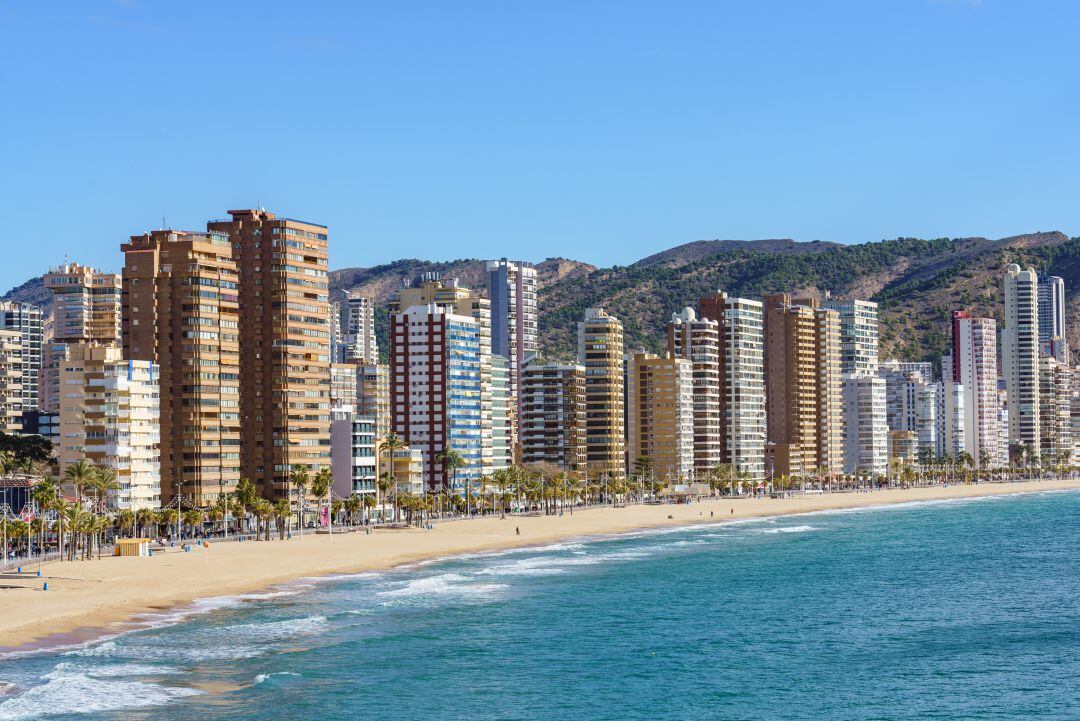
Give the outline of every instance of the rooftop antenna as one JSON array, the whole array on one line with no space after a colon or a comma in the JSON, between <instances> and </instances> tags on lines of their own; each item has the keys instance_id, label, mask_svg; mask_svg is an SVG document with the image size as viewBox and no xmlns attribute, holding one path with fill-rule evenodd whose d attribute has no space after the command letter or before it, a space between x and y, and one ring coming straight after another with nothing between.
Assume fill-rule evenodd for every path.
<instances>
[{"instance_id":1,"label":"rooftop antenna","mask_svg":"<svg viewBox=\"0 0 1080 721\"><path fill-rule=\"evenodd\" d=\"M160 230L164 230L166 227L166 215L164 210L163 209L162 215L161 226Z\"/></svg>"}]
</instances>

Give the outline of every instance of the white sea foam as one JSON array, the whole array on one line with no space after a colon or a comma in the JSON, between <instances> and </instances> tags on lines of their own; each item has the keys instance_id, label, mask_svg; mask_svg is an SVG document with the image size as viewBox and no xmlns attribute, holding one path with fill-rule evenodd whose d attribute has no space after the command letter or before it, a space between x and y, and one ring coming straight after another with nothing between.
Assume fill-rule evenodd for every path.
<instances>
[{"instance_id":1,"label":"white sea foam","mask_svg":"<svg viewBox=\"0 0 1080 721\"><path fill-rule=\"evenodd\" d=\"M258 685L268 680L273 677L280 676L299 677L300 674L292 672L276 672L274 673L258 674L253 681L253 685Z\"/></svg>"},{"instance_id":2,"label":"white sea foam","mask_svg":"<svg viewBox=\"0 0 1080 721\"><path fill-rule=\"evenodd\" d=\"M765 534L796 533L810 532L820 530L819 528L808 525L798 525L799 526L776 527L778 528L763 529L761 532Z\"/></svg>"},{"instance_id":3,"label":"white sea foam","mask_svg":"<svg viewBox=\"0 0 1080 721\"><path fill-rule=\"evenodd\" d=\"M92 675L84 670L78 670L61 663L52 671L44 676L45 683L32 687L19 695L0 702L0 721L19 721L50 715L116 711L165 705L182 698L197 695L202 692L191 688L147 683L139 681L123 680L96 672Z\"/></svg>"},{"instance_id":4,"label":"white sea foam","mask_svg":"<svg viewBox=\"0 0 1080 721\"><path fill-rule=\"evenodd\" d=\"M501 584L480 584L473 582L469 577L454 573L447 573L431 576L427 576L409 581L399 588L380 591L378 595L393 601L432 598L458 597L465 598L485 598L493 596L507 587Z\"/></svg>"}]
</instances>

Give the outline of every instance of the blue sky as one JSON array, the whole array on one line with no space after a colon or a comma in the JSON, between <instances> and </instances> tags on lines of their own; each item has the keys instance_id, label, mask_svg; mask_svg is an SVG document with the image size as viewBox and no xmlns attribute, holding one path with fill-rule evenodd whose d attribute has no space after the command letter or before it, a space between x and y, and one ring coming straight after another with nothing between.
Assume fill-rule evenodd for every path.
<instances>
[{"instance_id":1,"label":"blue sky","mask_svg":"<svg viewBox=\"0 0 1080 721\"><path fill-rule=\"evenodd\" d=\"M229 208L255 206L330 225L332 267L375 264L401 257L572 257L604 265L625 264L659 250L696 239L784 237L858 242L898 236L1005 235L1051 228L1077 234L1080 208L1080 62L1075 49L1080 3L1033 0L686 1L313 2L201 2L0 0L0 208L2 212L0 286L9 287L67 257L118 270L120 242L159 223L196 230Z\"/></svg>"}]
</instances>

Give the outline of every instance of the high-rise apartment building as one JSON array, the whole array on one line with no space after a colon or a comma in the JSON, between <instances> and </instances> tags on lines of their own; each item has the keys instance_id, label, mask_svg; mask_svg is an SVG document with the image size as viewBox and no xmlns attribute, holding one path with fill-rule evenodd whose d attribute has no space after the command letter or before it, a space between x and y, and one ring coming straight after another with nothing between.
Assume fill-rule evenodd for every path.
<instances>
[{"instance_id":1,"label":"high-rise apartment building","mask_svg":"<svg viewBox=\"0 0 1080 721\"><path fill-rule=\"evenodd\" d=\"M1034 269L1022 270L1017 264L1009 264L1004 277L1005 303L1005 322L1002 350L1003 373L1008 396L1009 436L1010 446L1032 449L1037 453L1040 446L1039 407L1040 397L1038 360L1039 356L1038 277Z\"/></svg>"},{"instance_id":2,"label":"high-rise apartment building","mask_svg":"<svg viewBox=\"0 0 1080 721\"><path fill-rule=\"evenodd\" d=\"M848 373L843 376L843 403L844 423L846 430L844 438L844 472L848 474L866 473L884 476L888 470L888 433L885 418L885 381L876 375L863 373Z\"/></svg>"},{"instance_id":3,"label":"high-rise apartment building","mask_svg":"<svg viewBox=\"0 0 1080 721\"><path fill-rule=\"evenodd\" d=\"M343 408L356 412L358 403L359 366L351 363L332 363L330 367L330 403L333 408Z\"/></svg>"},{"instance_id":4,"label":"high-rise apartment building","mask_svg":"<svg viewBox=\"0 0 1080 721\"><path fill-rule=\"evenodd\" d=\"M23 346L20 333L15 330L0 330L0 431L7 433L17 433L22 431L23 405L24 399L22 389L24 379L23 368Z\"/></svg>"},{"instance_id":5,"label":"high-rise apartment building","mask_svg":"<svg viewBox=\"0 0 1080 721\"><path fill-rule=\"evenodd\" d=\"M20 411L39 410L39 378L41 373L43 341L43 312L41 307L33 304L17 301L0 301L0 330L16 331L19 335L18 353L21 372L20 391Z\"/></svg>"},{"instance_id":6,"label":"high-rise apartment building","mask_svg":"<svg viewBox=\"0 0 1080 721\"><path fill-rule=\"evenodd\" d=\"M673 314L667 328L667 349L671 356L686 359L692 363L693 371L695 468L697 476L702 477L711 469L723 462L726 454L725 429L722 407L726 386L722 377L720 323L717 319L699 317L693 308L686 307L681 313ZM722 318L725 304L721 302L715 313Z\"/></svg>"},{"instance_id":7,"label":"high-rise apartment building","mask_svg":"<svg viewBox=\"0 0 1080 721\"><path fill-rule=\"evenodd\" d=\"M488 297L491 303L492 331L492 353L506 357L510 362L510 391L517 397L520 373L528 357L538 351L537 272L531 264L503 259L490 261L486 264Z\"/></svg>"},{"instance_id":8,"label":"high-rise apartment building","mask_svg":"<svg viewBox=\"0 0 1080 721\"><path fill-rule=\"evenodd\" d=\"M514 463L516 415L516 397L511 391L511 362L502 355L491 354L491 366L492 470L498 470L510 467Z\"/></svg>"},{"instance_id":9,"label":"high-rise apartment building","mask_svg":"<svg viewBox=\"0 0 1080 721\"><path fill-rule=\"evenodd\" d=\"M229 210L230 219L207 222L208 232L228 234L239 277L240 359L243 370L240 399L243 422L242 468L245 476L261 483L264 496L285 498L290 494L289 474L296 465L315 470L330 466L330 333L328 275L328 234L326 226L277 216L262 209Z\"/></svg>"},{"instance_id":10,"label":"high-rise apartment building","mask_svg":"<svg viewBox=\"0 0 1080 721\"><path fill-rule=\"evenodd\" d=\"M640 463L648 463L653 478L672 484L694 480L694 408L693 363L687 359L669 357L661 358L649 353L636 353L633 358L627 376L627 437L631 465L635 473L643 473Z\"/></svg>"},{"instance_id":11,"label":"high-rise apartment building","mask_svg":"<svg viewBox=\"0 0 1080 721\"><path fill-rule=\"evenodd\" d=\"M755 480L763 479L765 474L766 402L764 363L764 310L761 302L731 296L720 291L701 298L700 307L705 319L718 322L719 378L720 385L719 402L721 440L721 462L731 464L736 471L749 474Z\"/></svg>"},{"instance_id":12,"label":"high-rise apartment building","mask_svg":"<svg viewBox=\"0 0 1080 721\"><path fill-rule=\"evenodd\" d=\"M389 374L389 366L385 364L367 364L357 367L357 402L358 414L375 418L375 426L376 438L380 440L386 438L390 431L391 408Z\"/></svg>"},{"instance_id":13,"label":"high-rise apartment building","mask_svg":"<svg viewBox=\"0 0 1080 721\"><path fill-rule=\"evenodd\" d=\"M523 464L549 464L567 471L582 472L586 470L586 404L585 399L586 375L584 366L574 364L542 363L538 357L534 356L527 360L522 372L520 391L521 410L520 429Z\"/></svg>"},{"instance_id":14,"label":"high-rise apartment building","mask_svg":"<svg viewBox=\"0 0 1080 721\"><path fill-rule=\"evenodd\" d=\"M426 487L433 490L446 487L461 493L465 481L489 474L492 466L492 427L490 397L490 364L486 378L483 369L490 356L483 351L484 336L479 321L470 315L460 315L439 304L431 303L426 305L413 305L391 316L390 359L392 430L406 441L412 449L422 451ZM448 473L437 458L445 449L453 449L463 458L466 467Z\"/></svg>"},{"instance_id":15,"label":"high-rise apartment building","mask_svg":"<svg viewBox=\"0 0 1080 721\"><path fill-rule=\"evenodd\" d=\"M125 360L119 347L80 343L70 346L68 356L60 368L59 387L60 442L57 453L61 470L80 460L115 471L118 488L107 493L108 510L136 510L159 507L161 500L161 480L159 458L160 425L159 368L153 361Z\"/></svg>"},{"instance_id":16,"label":"high-rise apartment building","mask_svg":"<svg viewBox=\"0 0 1080 721\"><path fill-rule=\"evenodd\" d=\"M373 297L351 293L343 293L342 298L335 303L337 310L337 322L340 328L340 345L335 358L336 362L352 362L362 364L376 364L380 361L376 337L374 307L375 301Z\"/></svg>"},{"instance_id":17,"label":"high-rise apartment building","mask_svg":"<svg viewBox=\"0 0 1080 721\"><path fill-rule=\"evenodd\" d=\"M997 369L997 338L996 321L991 318L979 318L963 311L955 311L952 315L952 367L947 369L955 383L962 384L964 395L964 448L981 468L991 464L999 457L998 439L999 435L997 399L998 374Z\"/></svg>"},{"instance_id":18,"label":"high-rise apartment building","mask_svg":"<svg viewBox=\"0 0 1080 721\"><path fill-rule=\"evenodd\" d=\"M44 343L39 393L41 409L47 412L58 410L59 400L59 369L68 356L68 346L77 343L84 343L119 346L121 342L121 298L122 282L120 274L103 272L77 263L68 263L51 269L43 276L44 287L52 292L52 338Z\"/></svg>"},{"instance_id":19,"label":"high-rise apartment building","mask_svg":"<svg viewBox=\"0 0 1080 721\"><path fill-rule=\"evenodd\" d=\"M156 229L122 244L125 260L122 278L122 339L124 359L157 363L160 369L160 457L161 501L169 504L178 495L194 505L208 505L222 493L233 493L240 477L241 429L240 409L241 387L237 271L228 234L216 231L208 233Z\"/></svg>"},{"instance_id":20,"label":"high-rise apartment building","mask_svg":"<svg viewBox=\"0 0 1080 721\"><path fill-rule=\"evenodd\" d=\"M1068 361L1066 352L1065 291L1063 278L1056 276L1043 276L1038 279L1037 291L1039 342L1042 354L1055 357L1064 362Z\"/></svg>"},{"instance_id":21,"label":"high-rise apartment building","mask_svg":"<svg viewBox=\"0 0 1080 721\"><path fill-rule=\"evenodd\" d=\"M843 374L856 373L876 373L878 366L878 306L876 302L846 299L829 299L824 302L824 307L837 311L840 318L841 370Z\"/></svg>"},{"instance_id":22,"label":"high-rise apartment building","mask_svg":"<svg viewBox=\"0 0 1080 721\"><path fill-rule=\"evenodd\" d=\"M1040 374L1040 456L1044 461L1053 462L1070 460L1074 449L1072 436L1071 411L1073 372L1068 366L1051 357L1045 356L1039 360Z\"/></svg>"},{"instance_id":23,"label":"high-rise apartment building","mask_svg":"<svg viewBox=\"0 0 1080 721\"><path fill-rule=\"evenodd\" d=\"M774 475L823 473L834 474L842 472L844 463L840 325L838 312L819 307L814 299L792 300L788 294L766 295L764 304L765 334L764 368L766 377L767 437L770 444Z\"/></svg>"},{"instance_id":24,"label":"high-rise apartment building","mask_svg":"<svg viewBox=\"0 0 1080 721\"><path fill-rule=\"evenodd\" d=\"M351 495L375 495L377 478L377 441L375 433L375 421L373 417L357 414L354 410L344 407L334 407L331 412L331 424L333 491L338 497L347 497Z\"/></svg>"},{"instance_id":25,"label":"high-rise apartment building","mask_svg":"<svg viewBox=\"0 0 1080 721\"><path fill-rule=\"evenodd\" d=\"M624 392L624 372L623 327L620 321L600 308L587 308L583 321L578 323L577 362L585 367L586 425L587 470L592 478L617 478L625 475L626 449Z\"/></svg>"}]
</instances>

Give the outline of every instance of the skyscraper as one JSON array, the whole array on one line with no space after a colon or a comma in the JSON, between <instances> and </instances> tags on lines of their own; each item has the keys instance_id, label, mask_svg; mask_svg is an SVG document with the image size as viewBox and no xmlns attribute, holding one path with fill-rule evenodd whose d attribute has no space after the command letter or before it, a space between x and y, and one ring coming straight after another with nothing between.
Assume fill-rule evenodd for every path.
<instances>
[{"instance_id":1,"label":"skyscraper","mask_svg":"<svg viewBox=\"0 0 1080 721\"><path fill-rule=\"evenodd\" d=\"M363 364L378 364L379 356L375 329L374 310L374 298L359 294L345 293L337 304L339 309L338 320L340 324L341 340L339 356L335 360L339 362L353 362Z\"/></svg>"},{"instance_id":2,"label":"skyscraper","mask_svg":"<svg viewBox=\"0 0 1080 721\"><path fill-rule=\"evenodd\" d=\"M543 363L534 355L526 361L521 378L520 394L522 413L520 421L520 433L522 449L522 463L527 464L550 464L567 471L582 472L586 467L586 437L585 366L573 364Z\"/></svg>"},{"instance_id":3,"label":"skyscraper","mask_svg":"<svg viewBox=\"0 0 1080 721\"><path fill-rule=\"evenodd\" d=\"M668 354L691 361L694 399L694 441L695 467L697 475L701 477L718 464L724 462L726 448L722 404L725 385L722 377L720 326L719 320L698 316L694 309L689 307L677 314L673 314L667 328L667 340ZM716 312L722 318L724 311L722 302Z\"/></svg>"},{"instance_id":4,"label":"skyscraper","mask_svg":"<svg viewBox=\"0 0 1080 721\"><path fill-rule=\"evenodd\" d=\"M1064 351L1066 334L1065 311L1065 294L1063 278L1056 276L1043 276L1038 279L1037 290L1039 341L1042 354L1056 357L1063 362L1067 362L1067 356Z\"/></svg>"},{"instance_id":5,"label":"skyscraper","mask_svg":"<svg viewBox=\"0 0 1080 721\"><path fill-rule=\"evenodd\" d=\"M653 478L672 484L690 481L694 476L694 414L693 363L687 359L670 357L661 358L649 353L636 353L628 371L627 406L629 456L634 472L642 473L639 462L648 463Z\"/></svg>"},{"instance_id":6,"label":"skyscraper","mask_svg":"<svg viewBox=\"0 0 1080 721\"><path fill-rule=\"evenodd\" d=\"M486 355L482 352L483 338L479 321L469 315L456 314L443 304L413 305L391 316L390 359L392 430L406 441L411 449L422 451L423 475L428 488L434 491L445 487L461 493L465 481L490 473L492 462L490 389L486 389L487 406L481 402L485 392L482 368ZM448 473L437 457L446 449L453 449L464 459L465 467Z\"/></svg>"},{"instance_id":7,"label":"skyscraper","mask_svg":"<svg viewBox=\"0 0 1080 721\"><path fill-rule=\"evenodd\" d=\"M1071 405L1073 377L1073 370L1053 357L1045 356L1039 359L1040 377L1040 457L1046 462L1062 462L1071 457L1074 450L1071 423Z\"/></svg>"},{"instance_id":8,"label":"skyscraper","mask_svg":"<svg viewBox=\"0 0 1080 721\"><path fill-rule=\"evenodd\" d=\"M1002 353L1004 376L1008 398L1009 436L1010 445L1037 453L1040 446L1039 407L1040 396L1038 358L1039 358L1038 277L1034 269L1022 270L1017 264L1009 264L1004 277L1005 295L1005 323Z\"/></svg>"},{"instance_id":9,"label":"skyscraper","mask_svg":"<svg viewBox=\"0 0 1080 721\"><path fill-rule=\"evenodd\" d=\"M242 454L244 476L261 483L264 496L287 497L290 492L289 474L296 465L315 470L330 466L330 337L328 271L328 231L324 225L276 216L262 209L229 210L230 219L207 222L208 232L228 234L239 277L240 361L244 370L240 397L244 428Z\"/></svg>"},{"instance_id":10,"label":"skyscraper","mask_svg":"<svg viewBox=\"0 0 1080 721\"><path fill-rule=\"evenodd\" d=\"M49 270L43 277L44 287L52 292L53 330L51 339L44 344L40 385L40 406L43 411L51 412L59 409L59 378L61 366L68 356L68 346L78 343L120 346L121 338L121 300L122 280L119 274L102 272L76 263L68 263Z\"/></svg>"},{"instance_id":11,"label":"skyscraper","mask_svg":"<svg viewBox=\"0 0 1080 721\"><path fill-rule=\"evenodd\" d=\"M764 305L765 331L764 369L766 377L767 437L771 447L774 474L782 475L818 473L834 474L842 472L844 451L842 429L843 418L839 318L836 311L819 307L814 299L792 300L789 294L766 295Z\"/></svg>"},{"instance_id":12,"label":"skyscraper","mask_svg":"<svg viewBox=\"0 0 1080 721\"><path fill-rule=\"evenodd\" d=\"M241 430L240 407L241 396L237 272L228 233L157 230L135 237L121 246L126 258L122 276L122 339L124 359L157 363L160 369L160 459L161 501L169 504L179 493L188 504L208 505L222 493L233 493L240 476Z\"/></svg>"},{"instance_id":13,"label":"skyscraper","mask_svg":"<svg viewBox=\"0 0 1080 721\"><path fill-rule=\"evenodd\" d=\"M860 373L848 373L843 376L843 407L845 431L844 442L844 472L848 474L866 473L884 476L888 470L888 433L885 418L885 380L875 375Z\"/></svg>"},{"instance_id":14,"label":"skyscraper","mask_svg":"<svg viewBox=\"0 0 1080 721\"><path fill-rule=\"evenodd\" d=\"M503 259L487 262L487 288L491 305L492 327L492 353L504 356L510 361L510 392L516 397L521 369L528 357L537 352L538 325L537 316L537 271L531 264Z\"/></svg>"},{"instance_id":15,"label":"skyscraper","mask_svg":"<svg viewBox=\"0 0 1080 721\"><path fill-rule=\"evenodd\" d=\"M578 323L578 363L586 368L585 394L586 398L586 441L588 470L591 478L617 478L625 475L626 449L624 391L623 327L621 322L600 308L587 308L583 320Z\"/></svg>"},{"instance_id":16,"label":"skyscraper","mask_svg":"<svg viewBox=\"0 0 1080 721\"><path fill-rule=\"evenodd\" d=\"M514 461L514 456L516 417L516 399L510 388L510 361L502 355L491 354L491 407L492 471L510 467Z\"/></svg>"},{"instance_id":17,"label":"skyscraper","mask_svg":"<svg viewBox=\"0 0 1080 721\"><path fill-rule=\"evenodd\" d=\"M719 402L721 445L721 461L732 465L737 472L746 473L756 480L763 479L765 474L766 402L764 363L764 314L762 302L735 297L719 292L701 298L700 305L703 317L718 322L719 374L720 389Z\"/></svg>"},{"instance_id":18,"label":"skyscraper","mask_svg":"<svg viewBox=\"0 0 1080 721\"><path fill-rule=\"evenodd\" d=\"M999 457L998 438L999 438L997 388L998 381L996 320L989 318L977 318L964 311L955 311L952 315L952 367L945 369L954 382L962 385L964 396L964 448L981 468L994 464Z\"/></svg>"},{"instance_id":19,"label":"skyscraper","mask_svg":"<svg viewBox=\"0 0 1080 721\"><path fill-rule=\"evenodd\" d=\"M841 373L876 373L878 366L878 306L876 302L848 299L829 299L824 302L824 307L837 311L840 317Z\"/></svg>"},{"instance_id":20,"label":"skyscraper","mask_svg":"<svg viewBox=\"0 0 1080 721\"><path fill-rule=\"evenodd\" d=\"M41 372L43 341L43 313L40 306L17 301L0 301L0 330L16 331L19 335L17 350L21 375L20 388L20 411L32 411L40 409L39 398L39 377Z\"/></svg>"}]
</instances>

